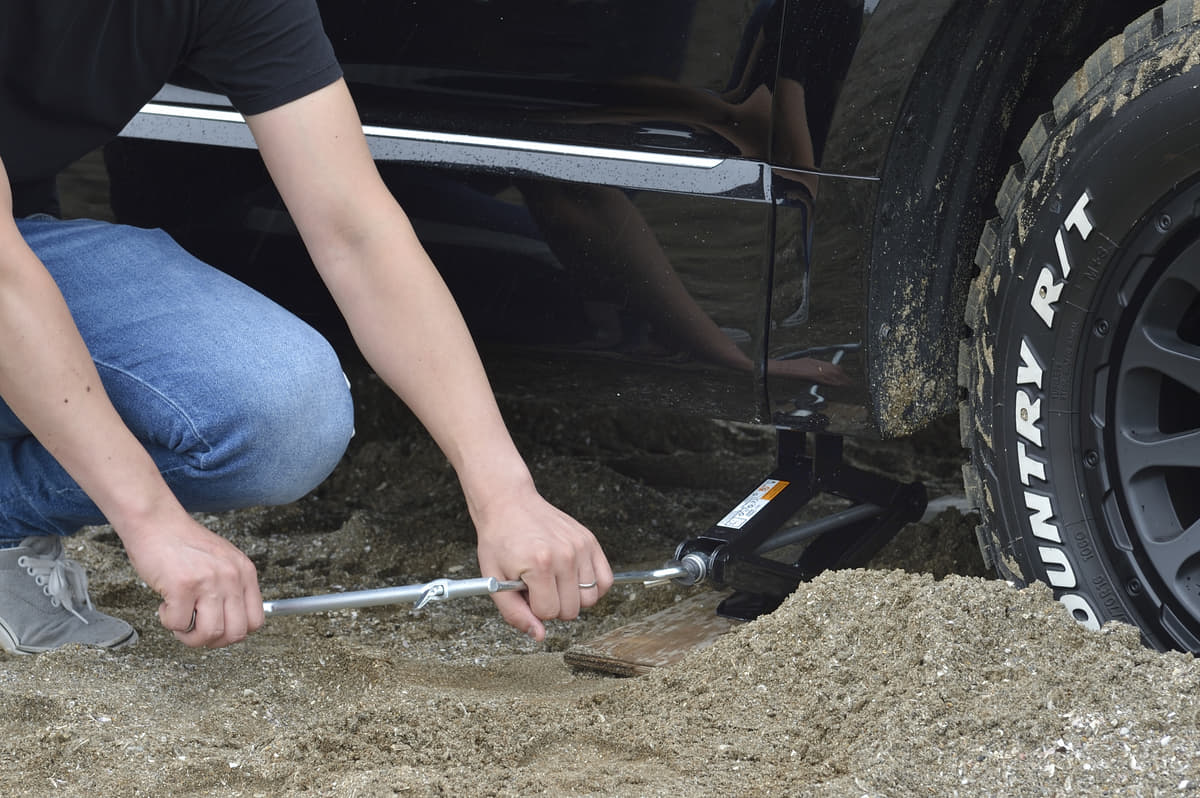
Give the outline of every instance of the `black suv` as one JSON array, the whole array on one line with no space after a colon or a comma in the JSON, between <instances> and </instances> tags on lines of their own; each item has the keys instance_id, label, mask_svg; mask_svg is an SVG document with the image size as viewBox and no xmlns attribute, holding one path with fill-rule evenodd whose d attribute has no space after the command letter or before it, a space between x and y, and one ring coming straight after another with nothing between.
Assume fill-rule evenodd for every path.
<instances>
[{"instance_id":1,"label":"black suv","mask_svg":"<svg viewBox=\"0 0 1200 798\"><path fill-rule=\"evenodd\" d=\"M1180 0L1157 7L1141 0L330 0L320 5L379 165L457 297L500 390L584 393L598 403L665 406L736 420L774 423L781 431L783 478L768 480L741 508L686 548L733 586L853 560L878 543L882 517L909 518L921 497L841 466L839 435L906 436L947 413L960 413L967 496L980 514L979 541L986 557L1007 579L1046 581L1078 620L1092 628L1114 618L1138 625L1150 645L1200 650L1200 5ZM224 99L182 74L135 119L108 152L115 212L126 222L168 226L184 244L317 319L327 312L315 279L290 265L305 258L239 117ZM763 531L750 546L736 537L788 481L849 496L859 510L786 540L795 544L836 528L855 544L827 542L819 559L764 565Z\"/></svg>"}]
</instances>

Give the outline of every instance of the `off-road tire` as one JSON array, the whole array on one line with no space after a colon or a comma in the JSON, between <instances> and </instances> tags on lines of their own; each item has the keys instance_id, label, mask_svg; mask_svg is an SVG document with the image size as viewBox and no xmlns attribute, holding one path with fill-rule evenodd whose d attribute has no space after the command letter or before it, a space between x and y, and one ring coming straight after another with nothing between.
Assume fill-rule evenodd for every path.
<instances>
[{"instance_id":1,"label":"off-road tire","mask_svg":"<svg viewBox=\"0 0 1200 798\"><path fill-rule=\"evenodd\" d=\"M1200 0L1169 3L1140 18L1096 52L1055 97L1052 111L1039 119L1020 147L1020 162L1007 175L996 202L1001 216L987 225L975 259L979 270L969 295L958 374L963 393L960 433L971 458L964 471L968 496L980 512L979 544L1001 575L1022 584L1035 579L1048 583L1078 621L1095 628L1111 619L1136 624L1150 645L1200 651Z\"/></svg>"}]
</instances>

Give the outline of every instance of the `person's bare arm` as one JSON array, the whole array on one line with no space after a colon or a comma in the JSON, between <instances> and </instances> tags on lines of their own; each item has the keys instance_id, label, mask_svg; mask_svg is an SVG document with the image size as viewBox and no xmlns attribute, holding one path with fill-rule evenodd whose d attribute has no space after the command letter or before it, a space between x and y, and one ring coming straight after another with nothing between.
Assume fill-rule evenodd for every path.
<instances>
[{"instance_id":1,"label":"person's bare arm","mask_svg":"<svg viewBox=\"0 0 1200 798\"><path fill-rule=\"evenodd\" d=\"M121 538L138 573L164 598L159 617L169 630L187 629L194 610L198 610L196 629L178 637L189 645L222 645L239 640L262 624L262 606L253 565L231 545L193 521L166 486L149 454L123 423L104 391L100 378L57 285L19 233L12 215L12 196L7 174L0 162L0 396L97 505Z\"/></svg>"},{"instance_id":2,"label":"person's bare arm","mask_svg":"<svg viewBox=\"0 0 1200 798\"><path fill-rule=\"evenodd\" d=\"M526 466L507 433L474 345L453 299L414 234L408 220L380 179L363 137L358 117L344 82L340 81L304 98L247 120L268 168L321 275L346 318L357 343L370 364L423 422L456 470L478 532L480 566L484 575L523 580L528 584L528 603L517 593L496 594L497 603L507 622L539 639L545 634L541 619L576 617L580 606L591 606L611 584L611 570L593 535L574 520L546 503L537 493ZM598 583L598 589L580 590L579 584Z\"/></svg>"}]
</instances>

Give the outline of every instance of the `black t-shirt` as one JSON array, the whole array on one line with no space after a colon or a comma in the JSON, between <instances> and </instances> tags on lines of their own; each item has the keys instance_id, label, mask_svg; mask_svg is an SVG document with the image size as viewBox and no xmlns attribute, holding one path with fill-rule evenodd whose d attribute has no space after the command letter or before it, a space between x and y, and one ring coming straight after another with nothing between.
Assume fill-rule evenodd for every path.
<instances>
[{"instance_id":1,"label":"black t-shirt","mask_svg":"<svg viewBox=\"0 0 1200 798\"><path fill-rule=\"evenodd\" d=\"M171 76L183 70L195 74L228 97L244 115L270 110L332 83L342 74L322 26L314 0L0 0L0 154L14 191L14 215L21 216L53 207L53 180L61 169L112 138Z\"/></svg>"}]
</instances>

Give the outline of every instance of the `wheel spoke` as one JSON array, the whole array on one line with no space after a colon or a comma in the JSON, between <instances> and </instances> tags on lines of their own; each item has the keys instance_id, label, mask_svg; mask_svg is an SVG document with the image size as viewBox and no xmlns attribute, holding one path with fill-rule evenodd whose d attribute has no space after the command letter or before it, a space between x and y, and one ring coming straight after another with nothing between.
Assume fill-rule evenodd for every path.
<instances>
[{"instance_id":1,"label":"wheel spoke","mask_svg":"<svg viewBox=\"0 0 1200 798\"><path fill-rule=\"evenodd\" d=\"M1154 437L1142 437L1132 431L1124 431L1121 436L1119 456L1122 471L1130 475L1134 475L1151 468L1200 468L1200 430L1192 430L1187 432L1168 435L1155 434Z\"/></svg>"},{"instance_id":2,"label":"wheel spoke","mask_svg":"<svg viewBox=\"0 0 1200 798\"><path fill-rule=\"evenodd\" d=\"M1175 268L1171 270L1170 275L1175 279L1179 280L1200 294L1200 251L1194 243L1177 262Z\"/></svg>"},{"instance_id":3,"label":"wheel spoke","mask_svg":"<svg viewBox=\"0 0 1200 798\"><path fill-rule=\"evenodd\" d=\"M1151 332L1151 328L1143 327L1135 332L1129 343L1123 366L1126 371L1137 368L1148 368L1165 375L1200 395L1200 347L1187 343L1174 334L1164 334L1160 331Z\"/></svg>"},{"instance_id":4,"label":"wheel spoke","mask_svg":"<svg viewBox=\"0 0 1200 798\"><path fill-rule=\"evenodd\" d=\"M1159 573L1169 578L1179 573L1183 566L1200 551L1200 521L1197 521L1180 534L1166 541L1158 542L1147 539L1147 552Z\"/></svg>"}]
</instances>

